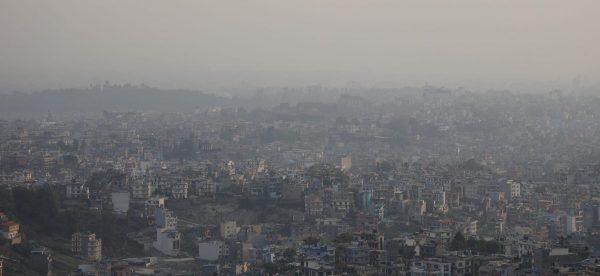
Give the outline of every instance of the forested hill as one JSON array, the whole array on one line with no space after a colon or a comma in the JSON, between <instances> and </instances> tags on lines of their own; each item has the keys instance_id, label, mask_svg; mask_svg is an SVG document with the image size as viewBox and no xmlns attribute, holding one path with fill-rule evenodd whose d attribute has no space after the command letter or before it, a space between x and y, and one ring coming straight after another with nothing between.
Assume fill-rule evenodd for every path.
<instances>
[{"instance_id":1,"label":"forested hill","mask_svg":"<svg viewBox=\"0 0 600 276\"><path fill-rule=\"evenodd\" d=\"M0 116L38 115L43 114L50 110L54 113L72 114L108 111L144 111L177 112L191 111L197 108L204 109L212 106L225 105L230 100L226 98L198 91L188 90L163 90L145 86L121 85L106 85L86 88L55 90L48 90L29 94L25 93L0 94Z\"/></svg>"}]
</instances>

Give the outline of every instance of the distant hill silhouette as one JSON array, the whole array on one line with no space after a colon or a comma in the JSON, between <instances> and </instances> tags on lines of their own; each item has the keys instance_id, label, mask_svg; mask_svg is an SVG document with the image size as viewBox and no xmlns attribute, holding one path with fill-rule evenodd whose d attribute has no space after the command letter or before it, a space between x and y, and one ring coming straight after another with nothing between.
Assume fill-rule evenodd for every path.
<instances>
[{"instance_id":1,"label":"distant hill silhouette","mask_svg":"<svg viewBox=\"0 0 600 276\"><path fill-rule=\"evenodd\" d=\"M198 91L188 90L163 90L146 86L122 85L106 85L86 88L55 90L48 90L31 94L19 93L0 95L0 115L36 115L43 114L50 110L54 113L64 114L73 113L86 113L101 112L105 110L114 111L144 111L177 112L191 111L197 108L203 109L213 106L226 104L229 100L226 98Z\"/></svg>"}]
</instances>

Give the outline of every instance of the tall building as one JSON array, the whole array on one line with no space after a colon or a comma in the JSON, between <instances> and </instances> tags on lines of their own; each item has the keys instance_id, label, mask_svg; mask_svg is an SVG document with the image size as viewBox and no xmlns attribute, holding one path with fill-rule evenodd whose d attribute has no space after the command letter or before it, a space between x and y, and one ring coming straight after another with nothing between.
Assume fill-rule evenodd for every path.
<instances>
[{"instance_id":1,"label":"tall building","mask_svg":"<svg viewBox=\"0 0 600 276\"><path fill-rule=\"evenodd\" d=\"M177 228L177 217L175 216L174 215L172 211L164 208L156 208L155 211L155 222L158 228L162 228L171 229L173 230Z\"/></svg>"},{"instance_id":2,"label":"tall building","mask_svg":"<svg viewBox=\"0 0 600 276\"><path fill-rule=\"evenodd\" d=\"M238 233L240 229L235 221L225 221L220 224L220 233L222 238L225 239L232 239L236 238Z\"/></svg>"},{"instance_id":3,"label":"tall building","mask_svg":"<svg viewBox=\"0 0 600 276\"><path fill-rule=\"evenodd\" d=\"M76 253L90 260L95 261L99 261L102 256L102 244L101 239L97 239L95 233L89 233L77 232L72 235L72 252Z\"/></svg>"},{"instance_id":4,"label":"tall building","mask_svg":"<svg viewBox=\"0 0 600 276\"><path fill-rule=\"evenodd\" d=\"M341 158L341 170L345 172L349 171L351 169L352 165L352 160L350 156L346 156Z\"/></svg>"},{"instance_id":5,"label":"tall building","mask_svg":"<svg viewBox=\"0 0 600 276\"><path fill-rule=\"evenodd\" d=\"M304 199L305 209L304 207L305 215L313 217L322 215L324 206L323 200L320 196L316 195L306 195Z\"/></svg>"},{"instance_id":6,"label":"tall building","mask_svg":"<svg viewBox=\"0 0 600 276\"><path fill-rule=\"evenodd\" d=\"M506 184L506 195L508 195L510 200L512 200L521 196L521 183L512 180L508 180Z\"/></svg>"},{"instance_id":7,"label":"tall building","mask_svg":"<svg viewBox=\"0 0 600 276\"><path fill-rule=\"evenodd\" d=\"M146 200L144 208L144 217L147 218L154 218L156 213L156 210L160 208L164 208L165 204L165 197L154 196L156 197L152 197L147 200Z\"/></svg>"},{"instance_id":8,"label":"tall building","mask_svg":"<svg viewBox=\"0 0 600 276\"><path fill-rule=\"evenodd\" d=\"M155 212L156 228L156 240L153 244L154 248L166 255L175 256L179 254L182 235L177 230L177 217L175 217L171 211L164 208L156 208Z\"/></svg>"},{"instance_id":9,"label":"tall building","mask_svg":"<svg viewBox=\"0 0 600 276\"><path fill-rule=\"evenodd\" d=\"M371 208L372 195L372 191L370 190L367 190L359 192L359 197L360 209L365 212L368 212Z\"/></svg>"},{"instance_id":10,"label":"tall building","mask_svg":"<svg viewBox=\"0 0 600 276\"><path fill-rule=\"evenodd\" d=\"M144 178L134 180L130 187L131 191L131 195L132 199L144 200L150 198L152 194L152 182L148 179L146 177L142 177Z\"/></svg>"}]
</instances>

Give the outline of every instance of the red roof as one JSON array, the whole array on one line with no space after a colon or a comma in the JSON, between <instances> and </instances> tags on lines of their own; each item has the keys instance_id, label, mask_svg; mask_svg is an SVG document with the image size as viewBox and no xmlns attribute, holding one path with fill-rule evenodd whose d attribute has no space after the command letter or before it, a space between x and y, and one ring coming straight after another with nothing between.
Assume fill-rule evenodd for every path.
<instances>
[{"instance_id":1,"label":"red roof","mask_svg":"<svg viewBox=\"0 0 600 276\"><path fill-rule=\"evenodd\" d=\"M5 222L1 225L5 226L9 226L8 227L17 225L18 226L19 224L13 221L9 221Z\"/></svg>"}]
</instances>

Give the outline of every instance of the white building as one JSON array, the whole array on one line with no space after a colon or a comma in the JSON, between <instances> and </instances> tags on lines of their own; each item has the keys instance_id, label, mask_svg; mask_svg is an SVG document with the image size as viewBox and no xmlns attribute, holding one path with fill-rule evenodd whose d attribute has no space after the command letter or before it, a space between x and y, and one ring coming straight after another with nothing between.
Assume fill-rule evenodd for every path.
<instances>
[{"instance_id":1,"label":"white building","mask_svg":"<svg viewBox=\"0 0 600 276\"><path fill-rule=\"evenodd\" d=\"M466 227L463 232L465 236L469 237L470 236L477 236L478 234L478 220L475 220L468 222Z\"/></svg>"},{"instance_id":2,"label":"white building","mask_svg":"<svg viewBox=\"0 0 600 276\"><path fill-rule=\"evenodd\" d=\"M156 240L153 244L154 248L166 255L175 256L179 254L180 246L182 235L176 230L177 226L177 217L175 217L171 211L164 208L157 208L155 211L155 218L157 227L156 230Z\"/></svg>"},{"instance_id":3,"label":"white building","mask_svg":"<svg viewBox=\"0 0 600 276\"><path fill-rule=\"evenodd\" d=\"M175 256L179 254L181 238L182 235L177 230L164 228L157 228L157 240L153 244L154 248L166 255Z\"/></svg>"},{"instance_id":4,"label":"white building","mask_svg":"<svg viewBox=\"0 0 600 276\"><path fill-rule=\"evenodd\" d=\"M510 195L510 198L511 200L517 198L521 196L521 183L513 181L514 180L508 180L506 184L507 186L507 192L506 194Z\"/></svg>"},{"instance_id":5,"label":"white building","mask_svg":"<svg viewBox=\"0 0 600 276\"><path fill-rule=\"evenodd\" d=\"M215 261L217 260L224 255L223 253L224 247L225 247L223 242L221 241L206 241L204 242L200 242L198 245L199 250L198 251L199 256L198 254L199 259L209 261Z\"/></svg>"},{"instance_id":6,"label":"white building","mask_svg":"<svg viewBox=\"0 0 600 276\"><path fill-rule=\"evenodd\" d=\"M433 192L433 207L434 209L444 213L448 211L447 199L447 195L445 191L441 191L437 190Z\"/></svg>"}]
</instances>

